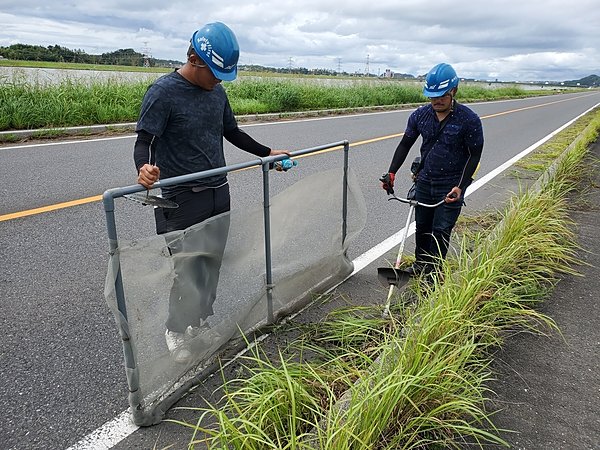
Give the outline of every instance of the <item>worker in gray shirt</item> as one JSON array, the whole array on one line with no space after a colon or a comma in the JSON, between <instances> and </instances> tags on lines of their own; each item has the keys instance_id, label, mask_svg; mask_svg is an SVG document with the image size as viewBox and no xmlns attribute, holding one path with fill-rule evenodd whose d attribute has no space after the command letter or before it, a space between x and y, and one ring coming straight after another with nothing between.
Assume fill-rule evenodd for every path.
<instances>
[{"instance_id":1,"label":"worker in gray shirt","mask_svg":"<svg viewBox=\"0 0 600 450\"><path fill-rule=\"evenodd\" d=\"M260 157L288 154L287 151L272 149L259 143L239 128L221 81L231 81L236 78L239 53L239 46L233 31L222 22L205 24L193 34L187 54L187 61L181 68L161 77L150 86L144 97L136 129L137 139L134 146L134 159L138 175L137 182L148 189L158 180L222 167L226 165L223 147L223 137L239 148ZM196 257L198 279L204 280L200 295L185 295L190 289L176 276L169 300L169 316L166 323L166 340L168 348L176 361L186 363L192 358L187 343L205 323L207 317L213 314L212 305L215 299L221 261L208 258ZM184 229L230 210L230 197L227 176L223 174L189 183L162 188L162 196L180 205L177 209L155 208L156 227L159 234ZM170 247L172 253L181 249ZM223 241L221 254L226 246Z\"/></svg>"}]
</instances>

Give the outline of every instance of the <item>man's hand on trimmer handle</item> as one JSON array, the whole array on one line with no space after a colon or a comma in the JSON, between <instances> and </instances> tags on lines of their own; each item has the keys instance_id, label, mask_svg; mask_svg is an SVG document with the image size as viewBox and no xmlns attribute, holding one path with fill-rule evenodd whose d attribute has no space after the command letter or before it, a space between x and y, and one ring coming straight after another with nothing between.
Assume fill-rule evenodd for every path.
<instances>
[{"instance_id":1,"label":"man's hand on trimmer handle","mask_svg":"<svg viewBox=\"0 0 600 450\"><path fill-rule=\"evenodd\" d=\"M382 182L382 188L386 191L388 195L390 195L394 194L394 188L393 190L394 185L395 175L394 173L386 173L382 175L382 177L378 180Z\"/></svg>"},{"instance_id":2,"label":"man's hand on trimmer handle","mask_svg":"<svg viewBox=\"0 0 600 450\"><path fill-rule=\"evenodd\" d=\"M144 164L139 170L137 182L142 185L147 189L151 189L154 183L158 181L160 177L160 170L158 166L150 164Z\"/></svg>"},{"instance_id":3,"label":"man's hand on trimmer handle","mask_svg":"<svg viewBox=\"0 0 600 450\"><path fill-rule=\"evenodd\" d=\"M457 201L460 199L462 191L459 187L455 187L446 195L445 202L448 203L452 203Z\"/></svg>"}]
</instances>

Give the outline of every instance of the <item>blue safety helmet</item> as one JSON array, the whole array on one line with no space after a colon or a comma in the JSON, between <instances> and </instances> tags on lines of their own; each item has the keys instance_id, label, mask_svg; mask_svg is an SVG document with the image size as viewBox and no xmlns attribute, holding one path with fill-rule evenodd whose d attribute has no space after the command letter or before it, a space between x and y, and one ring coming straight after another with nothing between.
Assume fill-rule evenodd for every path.
<instances>
[{"instance_id":1,"label":"blue safety helmet","mask_svg":"<svg viewBox=\"0 0 600 450\"><path fill-rule=\"evenodd\" d=\"M239 45L235 35L231 29L221 22L213 22L205 25L194 33L191 39L192 45L196 53L208 66L216 78L226 81L231 81L235 79L237 75L237 65L239 57Z\"/></svg>"},{"instance_id":2,"label":"blue safety helmet","mask_svg":"<svg viewBox=\"0 0 600 450\"><path fill-rule=\"evenodd\" d=\"M425 84L423 89L423 93L426 97L431 98L440 97L444 95L453 88L457 87L459 83L459 79L455 71L451 65L444 63L440 63L431 69L426 76L425 80Z\"/></svg>"}]
</instances>

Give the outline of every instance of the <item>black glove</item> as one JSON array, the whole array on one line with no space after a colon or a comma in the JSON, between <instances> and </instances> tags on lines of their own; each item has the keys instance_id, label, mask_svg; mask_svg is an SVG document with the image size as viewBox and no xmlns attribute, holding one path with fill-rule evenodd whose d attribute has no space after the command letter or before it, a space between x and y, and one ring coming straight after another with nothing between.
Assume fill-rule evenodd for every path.
<instances>
[{"instance_id":1,"label":"black glove","mask_svg":"<svg viewBox=\"0 0 600 450\"><path fill-rule=\"evenodd\" d=\"M394 190L393 188L394 186L395 174L390 172L391 173L387 173L383 174L380 180L382 183L382 188L386 191L388 195L394 194Z\"/></svg>"}]
</instances>

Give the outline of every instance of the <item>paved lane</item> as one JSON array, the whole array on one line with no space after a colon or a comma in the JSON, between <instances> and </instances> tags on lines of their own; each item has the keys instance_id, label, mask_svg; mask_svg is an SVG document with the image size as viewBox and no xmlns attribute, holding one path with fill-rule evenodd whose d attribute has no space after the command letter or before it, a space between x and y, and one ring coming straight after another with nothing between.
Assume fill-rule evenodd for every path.
<instances>
[{"instance_id":1,"label":"paved lane","mask_svg":"<svg viewBox=\"0 0 600 450\"><path fill-rule=\"evenodd\" d=\"M0 434L3 448L14 449L66 448L125 410L128 406L121 348L116 327L102 296L108 248L102 205L94 202L18 218L20 212L64 202L97 197L107 188L132 184L134 180L132 156L133 135L117 139L0 147L0 164L3 182L0 188L0 244L2 308L2 332L0 353ZM376 180L386 169L410 111L379 113L245 126L246 131L258 139L276 148L300 149L344 139L351 141L351 165L358 175L368 206L368 225L349 251L353 259L394 233L404 221L402 210L392 212ZM472 106L483 118L486 143L480 177L600 101L600 92L588 92L520 100L477 104ZM118 205L118 226L121 238L153 233L151 210L123 200ZM274 174L271 185L274 192L306 174L336 166L341 163L341 152L332 152L300 160L298 168L286 174ZM251 170L230 176L234 208L260 201L260 172ZM227 161L232 164L252 157L227 146ZM399 190L408 188L409 179L399 176Z\"/></svg>"}]
</instances>

